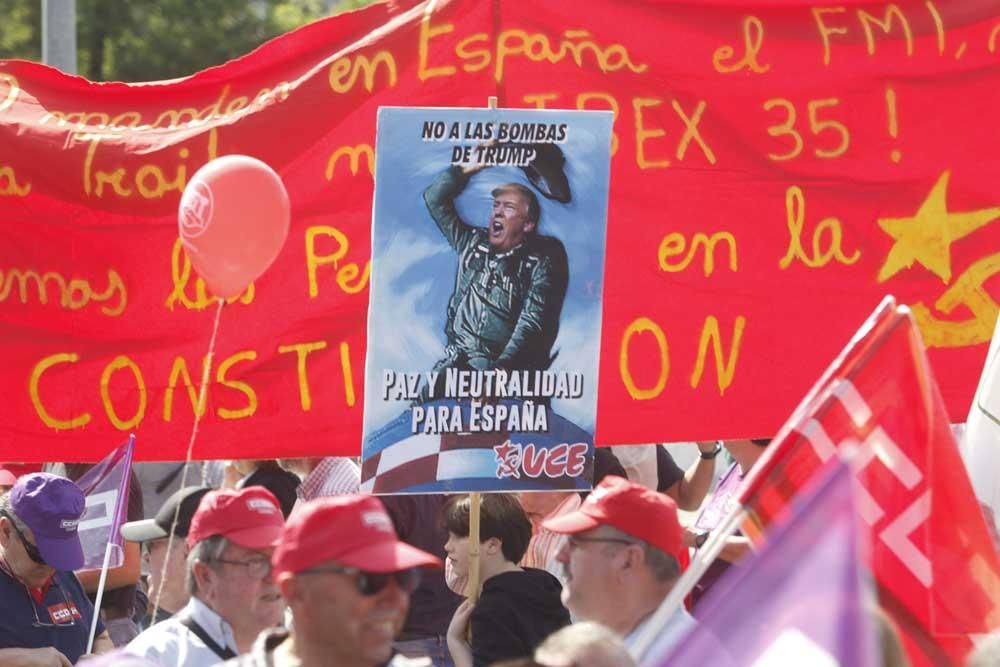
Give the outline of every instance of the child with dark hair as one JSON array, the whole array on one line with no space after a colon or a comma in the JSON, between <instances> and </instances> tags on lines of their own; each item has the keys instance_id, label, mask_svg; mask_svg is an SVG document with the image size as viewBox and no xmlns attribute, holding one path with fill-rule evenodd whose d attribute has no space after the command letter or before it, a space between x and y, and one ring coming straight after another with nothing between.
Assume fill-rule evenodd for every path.
<instances>
[{"instance_id":1,"label":"child with dark hair","mask_svg":"<svg viewBox=\"0 0 1000 667\"><path fill-rule=\"evenodd\" d=\"M561 602L561 585L557 579L543 570L518 567L532 536L531 523L515 496L508 494L483 494L480 512L480 545L479 564L482 589L477 604L467 600L456 611L448 630L448 646L456 667L485 667L499 660L531 656L535 648L549 635L570 622L569 614ZM470 561L469 527L470 503L468 496L459 496L446 505L444 520L450 536L444 548L457 576L468 576ZM471 626L471 643L467 638Z\"/></svg>"}]
</instances>

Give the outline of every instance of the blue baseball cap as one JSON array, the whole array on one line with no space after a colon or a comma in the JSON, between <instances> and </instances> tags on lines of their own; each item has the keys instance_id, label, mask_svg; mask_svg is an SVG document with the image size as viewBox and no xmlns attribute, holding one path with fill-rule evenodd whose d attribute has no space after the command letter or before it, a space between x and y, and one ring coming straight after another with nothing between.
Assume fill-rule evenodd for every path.
<instances>
[{"instance_id":1,"label":"blue baseball cap","mask_svg":"<svg viewBox=\"0 0 1000 667\"><path fill-rule=\"evenodd\" d=\"M47 473L35 473L21 476L10 491L11 506L18 518L31 529L39 551L47 564L60 571L71 571L79 569L84 563L83 549L78 534L79 520L85 509L85 501L83 493L75 483L67 478Z\"/></svg>"}]
</instances>

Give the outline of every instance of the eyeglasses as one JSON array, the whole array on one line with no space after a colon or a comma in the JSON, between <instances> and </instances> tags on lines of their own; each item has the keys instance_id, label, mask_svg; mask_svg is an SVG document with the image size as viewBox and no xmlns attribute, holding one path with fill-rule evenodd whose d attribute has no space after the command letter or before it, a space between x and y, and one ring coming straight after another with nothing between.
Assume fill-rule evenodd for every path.
<instances>
[{"instance_id":1,"label":"eyeglasses","mask_svg":"<svg viewBox=\"0 0 1000 667\"><path fill-rule=\"evenodd\" d=\"M71 627L76 625L76 618L74 612L77 608L70 600L63 588L58 585L54 577L51 581L51 587L58 589L63 599L68 620L65 622L55 622L49 623L41 621L38 612L38 604L25 584L24 588L30 599L34 617L33 627L39 628L48 627Z\"/></svg>"},{"instance_id":2,"label":"eyeglasses","mask_svg":"<svg viewBox=\"0 0 1000 667\"><path fill-rule=\"evenodd\" d=\"M584 537L573 535L567 537L567 545L570 550L576 550L586 543L613 543L627 545L632 545L637 543L629 540L616 538Z\"/></svg>"},{"instance_id":3,"label":"eyeglasses","mask_svg":"<svg viewBox=\"0 0 1000 667\"><path fill-rule=\"evenodd\" d=\"M270 575L272 570L272 565L270 560L263 558L253 558L245 560L229 560L221 559L215 559L215 562L231 565L246 567L247 573L251 578L262 579Z\"/></svg>"},{"instance_id":4,"label":"eyeglasses","mask_svg":"<svg viewBox=\"0 0 1000 667\"><path fill-rule=\"evenodd\" d=\"M386 588L390 580L394 579L399 589L407 594L411 594L418 586L421 576L421 572L418 568L414 568L387 573L377 573L364 571L350 567L328 566L330 567L319 567L301 572L302 575L327 573L344 574L354 578L356 588L361 595L368 596L376 595Z\"/></svg>"},{"instance_id":5,"label":"eyeglasses","mask_svg":"<svg viewBox=\"0 0 1000 667\"><path fill-rule=\"evenodd\" d=\"M8 512L0 510L0 516L6 517L14 529L26 552L30 559L39 565L46 565L44 558L36 545L28 541L25 535L18 527L13 517Z\"/></svg>"}]
</instances>

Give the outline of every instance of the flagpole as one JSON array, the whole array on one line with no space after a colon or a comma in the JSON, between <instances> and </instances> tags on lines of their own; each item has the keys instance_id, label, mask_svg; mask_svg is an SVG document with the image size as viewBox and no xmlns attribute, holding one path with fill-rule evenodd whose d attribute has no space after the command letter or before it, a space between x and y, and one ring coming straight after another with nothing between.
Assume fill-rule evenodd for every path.
<instances>
[{"instance_id":1,"label":"flagpole","mask_svg":"<svg viewBox=\"0 0 1000 667\"><path fill-rule=\"evenodd\" d=\"M741 506L727 517L717 528L712 530L709 538L702 547L695 552L695 556L690 564L655 611L644 624L643 629L630 651L638 664L660 635L664 626L672 614L682 605L684 600L721 552L729 538L747 517L747 511Z\"/></svg>"},{"instance_id":2,"label":"flagpole","mask_svg":"<svg viewBox=\"0 0 1000 667\"><path fill-rule=\"evenodd\" d=\"M114 544L110 539L105 550L104 559L95 599L93 615L86 652L84 653L88 654L92 653L93 646L95 638L97 624L99 617L109 566L111 554Z\"/></svg>"}]
</instances>

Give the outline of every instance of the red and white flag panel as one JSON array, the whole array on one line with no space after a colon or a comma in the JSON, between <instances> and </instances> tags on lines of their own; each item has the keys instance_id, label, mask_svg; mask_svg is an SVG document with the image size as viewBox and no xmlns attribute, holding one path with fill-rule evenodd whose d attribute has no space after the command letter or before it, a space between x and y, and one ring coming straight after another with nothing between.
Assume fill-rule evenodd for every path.
<instances>
[{"instance_id":1,"label":"red and white flag panel","mask_svg":"<svg viewBox=\"0 0 1000 667\"><path fill-rule=\"evenodd\" d=\"M972 636L1000 628L1000 562L968 478L918 332L908 309L887 300L871 317L783 427L747 481L741 498L760 528L768 526L820 467L848 442L860 446L856 469L859 512L873 534L868 561L878 587L880 603L898 623L913 664L957 664L972 646Z\"/></svg>"}]
</instances>

